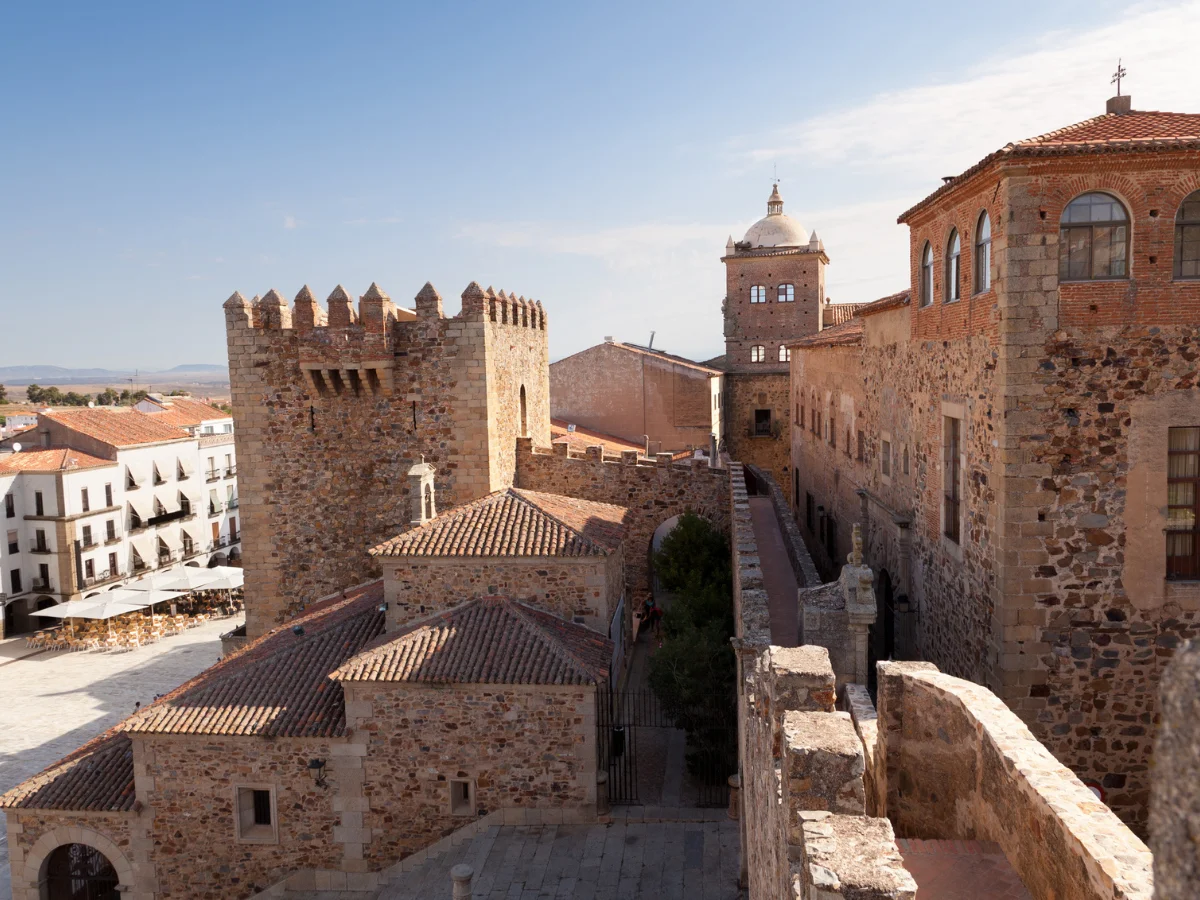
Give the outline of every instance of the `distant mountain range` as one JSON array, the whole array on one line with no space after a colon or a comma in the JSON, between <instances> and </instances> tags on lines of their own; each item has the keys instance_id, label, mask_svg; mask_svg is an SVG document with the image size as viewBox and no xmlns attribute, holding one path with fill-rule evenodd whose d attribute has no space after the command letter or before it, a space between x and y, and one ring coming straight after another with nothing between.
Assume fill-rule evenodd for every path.
<instances>
[{"instance_id":1,"label":"distant mountain range","mask_svg":"<svg viewBox=\"0 0 1200 900\"><path fill-rule=\"evenodd\" d=\"M135 375L135 370L112 370L101 368L70 368L50 365L0 366L0 384L24 384L35 383L54 384L115 382L126 381ZM179 365L167 370L137 370L136 375L139 382L150 381L167 376L166 380L186 380L187 376L210 376L206 380L210 380L213 375L227 375L227 367L223 365L196 363Z\"/></svg>"}]
</instances>

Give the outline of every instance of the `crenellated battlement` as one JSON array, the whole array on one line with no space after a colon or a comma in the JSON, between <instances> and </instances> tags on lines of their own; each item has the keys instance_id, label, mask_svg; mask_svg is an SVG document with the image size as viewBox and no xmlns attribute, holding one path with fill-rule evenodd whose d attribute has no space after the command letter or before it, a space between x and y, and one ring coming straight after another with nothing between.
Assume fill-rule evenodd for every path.
<instances>
[{"instance_id":1,"label":"crenellated battlement","mask_svg":"<svg viewBox=\"0 0 1200 900\"><path fill-rule=\"evenodd\" d=\"M724 469L710 466L708 459L692 458L676 460L671 452L660 452L651 457L641 455L635 450L622 450L619 455L605 454L603 445L589 445L582 453L565 441L554 441L549 448L533 446L532 438L518 437L517 442L517 456L548 457L607 466L638 467L644 470L667 469L674 473L703 473L724 479L728 476Z\"/></svg>"},{"instance_id":2,"label":"crenellated battlement","mask_svg":"<svg viewBox=\"0 0 1200 900\"><path fill-rule=\"evenodd\" d=\"M277 289L248 301L236 291L225 303L228 330L233 333L240 329L287 333L296 339L297 362L313 395L320 397L390 395L396 390L396 358L444 351L439 342L451 336L471 342L470 329L454 327L477 322L508 329L526 329L545 343L547 319L542 303L470 283L461 295L462 309L456 316L446 318L440 293L428 282L415 296L413 309L400 307L374 282L355 306L350 294L339 284L330 294L323 309L307 284L300 290L291 306ZM482 330L475 339L485 340Z\"/></svg>"}]
</instances>

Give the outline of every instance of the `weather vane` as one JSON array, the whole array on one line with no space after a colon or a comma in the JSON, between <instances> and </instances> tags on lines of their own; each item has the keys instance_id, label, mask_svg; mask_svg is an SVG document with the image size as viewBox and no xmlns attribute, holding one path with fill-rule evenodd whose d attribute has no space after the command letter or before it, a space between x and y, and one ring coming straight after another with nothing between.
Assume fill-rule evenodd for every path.
<instances>
[{"instance_id":1,"label":"weather vane","mask_svg":"<svg viewBox=\"0 0 1200 900\"><path fill-rule=\"evenodd\" d=\"M773 180L776 185L778 184L780 180L777 171L777 164L773 162Z\"/></svg>"},{"instance_id":2,"label":"weather vane","mask_svg":"<svg viewBox=\"0 0 1200 900\"><path fill-rule=\"evenodd\" d=\"M1115 83L1117 87L1117 96L1121 96L1121 80L1127 73L1126 69L1121 64L1121 58L1119 58L1117 70L1112 77L1110 83Z\"/></svg>"}]
</instances>

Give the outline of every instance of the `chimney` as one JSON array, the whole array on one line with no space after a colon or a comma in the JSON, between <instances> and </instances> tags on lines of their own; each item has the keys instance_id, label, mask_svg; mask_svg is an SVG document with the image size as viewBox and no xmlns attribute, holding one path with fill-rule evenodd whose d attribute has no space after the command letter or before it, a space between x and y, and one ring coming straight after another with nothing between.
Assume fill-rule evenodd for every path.
<instances>
[{"instance_id":1,"label":"chimney","mask_svg":"<svg viewBox=\"0 0 1200 900\"><path fill-rule=\"evenodd\" d=\"M1131 95L1118 95L1108 99L1106 106L1106 113L1118 115L1126 115L1131 113Z\"/></svg>"},{"instance_id":2,"label":"chimney","mask_svg":"<svg viewBox=\"0 0 1200 900\"><path fill-rule=\"evenodd\" d=\"M412 507L412 515L411 524L415 526L422 525L436 517L435 491L434 484L435 467L425 462L422 456L422 461L409 469L408 476L410 487L410 496Z\"/></svg>"}]
</instances>

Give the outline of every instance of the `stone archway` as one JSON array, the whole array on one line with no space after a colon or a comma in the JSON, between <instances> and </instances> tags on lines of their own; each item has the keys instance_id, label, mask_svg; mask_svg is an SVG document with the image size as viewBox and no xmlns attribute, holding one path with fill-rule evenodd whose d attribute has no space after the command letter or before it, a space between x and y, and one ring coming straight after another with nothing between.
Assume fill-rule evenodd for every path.
<instances>
[{"instance_id":1,"label":"stone archway","mask_svg":"<svg viewBox=\"0 0 1200 900\"><path fill-rule=\"evenodd\" d=\"M53 852L60 847L73 844L83 844L93 848L105 857L115 870L118 880L116 891L127 897L134 896L134 876L131 863L116 843L104 835L90 828L58 826L44 833L24 855L23 861L12 860L11 873L14 900L45 900L42 889Z\"/></svg>"}]
</instances>

